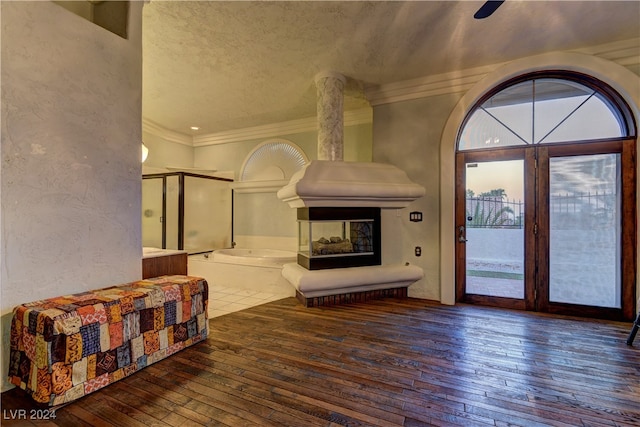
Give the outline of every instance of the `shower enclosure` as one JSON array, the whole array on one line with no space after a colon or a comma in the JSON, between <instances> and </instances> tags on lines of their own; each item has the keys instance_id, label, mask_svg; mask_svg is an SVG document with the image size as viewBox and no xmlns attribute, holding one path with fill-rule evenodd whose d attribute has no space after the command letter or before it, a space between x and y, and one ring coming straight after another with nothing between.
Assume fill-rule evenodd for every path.
<instances>
[{"instance_id":1,"label":"shower enclosure","mask_svg":"<svg viewBox=\"0 0 640 427\"><path fill-rule=\"evenodd\" d=\"M184 172L171 172L167 173L143 175L142 188L142 238L144 247L184 250L190 254L206 252L216 249L232 247L233 237L233 195L229 184L233 180Z\"/></svg>"}]
</instances>

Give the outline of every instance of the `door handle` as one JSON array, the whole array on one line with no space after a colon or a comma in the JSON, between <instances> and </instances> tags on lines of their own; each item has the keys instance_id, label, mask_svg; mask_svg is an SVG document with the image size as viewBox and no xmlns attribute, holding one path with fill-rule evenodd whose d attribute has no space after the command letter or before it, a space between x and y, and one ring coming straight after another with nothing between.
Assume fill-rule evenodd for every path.
<instances>
[{"instance_id":1,"label":"door handle","mask_svg":"<svg viewBox=\"0 0 640 427\"><path fill-rule=\"evenodd\" d=\"M463 226L459 226L458 231L459 232L458 237L458 241L462 243L468 242L465 236L465 227Z\"/></svg>"}]
</instances>

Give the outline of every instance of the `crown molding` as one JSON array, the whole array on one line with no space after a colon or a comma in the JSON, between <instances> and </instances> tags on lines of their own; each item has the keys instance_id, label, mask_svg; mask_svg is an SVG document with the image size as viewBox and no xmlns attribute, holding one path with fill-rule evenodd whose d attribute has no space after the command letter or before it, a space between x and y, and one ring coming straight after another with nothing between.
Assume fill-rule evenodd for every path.
<instances>
[{"instance_id":1,"label":"crown molding","mask_svg":"<svg viewBox=\"0 0 640 427\"><path fill-rule=\"evenodd\" d=\"M312 117L271 124L208 134L192 136L169 130L150 120L142 118L142 130L146 132L172 142L194 147L213 145L276 137L296 133L317 131L317 117ZM344 111L344 126L351 126L372 123L373 111L369 108Z\"/></svg>"},{"instance_id":2,"label":"crown molding","mask_svg":"<svg viewBox=\"0 0 640 427\"><path fill-rule=\"evenodd\" d=\"M437 95L467 91L488 73L503 65L505 63L498 63L489 65L439 74L377 86L372 86L365 88L365 96L372 106L433 96Z\"/></svg>"},{"instance_id":3,"label":"crown molding","mask_svg":"<svg viewBox=\"0 0 640 427\"><path fill-rule=\"evenodd\" d=\"M444 94L466 92L485 76L508 62L503 62L494 64L439 74L376 86L365 87L365 96L372 106L423 98ZM640 63L638 52L640 44L640 38L634 38L610 43L573 50L573 51L600 57L627 67Z\"/></svg>"},{"instance_id":4,"label":"crown molding","mask_svg":"<svg viewBox=\"0 0 640 427\"><path fill-rule=\"evenodd\" d=\"M315 128L315 118L304 118L295 120L245 128L193 136L193 145L196 147L228 143L279 136L287 134L305 132Z\"/></svg>"},{"instance_id":5,"label":"crown molding","mask_svg":"<svg viewBox=\"0 0 640 427\"><path fill-rule=\"evenodd\" d=\"M150 120L143 118L142 121L142 131L159 137L167 141L193 147L193 137L188 135L187 135L167 129L156 123Z\"/></svg>"},{"instance_id":6,"label":"crown molding","mask_svg":"<svg viewBox=\"0 0 640 427\"><path fill-rule=\"evenodd\" d=\"M637 38L629 39L593 46L586 47L581 49L576 49L577 52L588 54L615 61L616 58L635 56L637 59L640 48L640 37Z\"/></svg>"},{"instance_id":7,"label":"crown molding","mask_svg":"<svg viewBox=\"0 0 640 427\"><path fill-rule=\"evenodd\" d=\"M290 134L306 132L312 132L317 130L317 117L306 118L252 127L208 134L193 136L193 146L197 147L237 142L258 139L277 137ZM360 109L358 110L350 110L344 112L344 126L372 123L372 109Z\"/></svg>"}]
</instances>

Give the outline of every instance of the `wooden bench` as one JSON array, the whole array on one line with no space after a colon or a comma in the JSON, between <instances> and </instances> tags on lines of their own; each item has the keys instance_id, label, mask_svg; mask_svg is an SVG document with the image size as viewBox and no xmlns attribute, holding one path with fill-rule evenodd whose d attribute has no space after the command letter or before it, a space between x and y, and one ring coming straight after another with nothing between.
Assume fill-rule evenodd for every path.
<instances>
[{"instance_id":1,"label":"wooden bench","mask_svg":"<svg viewBox=\"0 0 640 427\"><path fill-rule=\"evenodd\" d=\"M203 278L177 275L153 278L97 290L43 300L21 305L15 308L11 327L9 381L28 392L35 401L52 406L70 402L127 376L182 349L206 339L209 331L207 315L208 295L208 284Z\"/></svg>"}]
</instances>

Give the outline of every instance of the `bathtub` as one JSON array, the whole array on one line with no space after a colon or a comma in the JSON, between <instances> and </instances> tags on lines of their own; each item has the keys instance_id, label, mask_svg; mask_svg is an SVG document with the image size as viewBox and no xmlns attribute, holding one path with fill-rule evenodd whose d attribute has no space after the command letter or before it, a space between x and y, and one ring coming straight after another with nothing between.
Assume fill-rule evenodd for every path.
<instances>
[{"instance_id":1,"label":"bathtub","mask_svg":"<svg viewBox=\"0 0 640 427\"><path fill-rule=\"evenodd\" d=\"M164 249L152 247L143 247L143 259L167 256L179 254L184 254L188 252L181 250Z\"/></svg>"},{"instance_id":2,"label":"bathtub","mask_svg":"<svg viewBox=\"0 0 640 427\"><path fill-rule=\"evenodd\" d=\"M214 262L243 265L280 268L287 263L296 262L298 255L294 252L272 249L222 249L212 252L209 258Z\"/></svg>"},{"instance_id":3,"label":"bathtub","mask_svg":"<svg viewBox=\"0 0 640 427\"><path fill-rule=\"evenodd\" d=\"M237 248L217 250L209 254L192 255L188 257L188 274L205 278L212 288L219 287L225 287L252 290L277 295L284 297L295 296L295 289L291 283L282 277L281 272L283 265L287 263L296 262L297 254L293 252L271 249L242 249Z\"/></svg>"}]
</instances>

